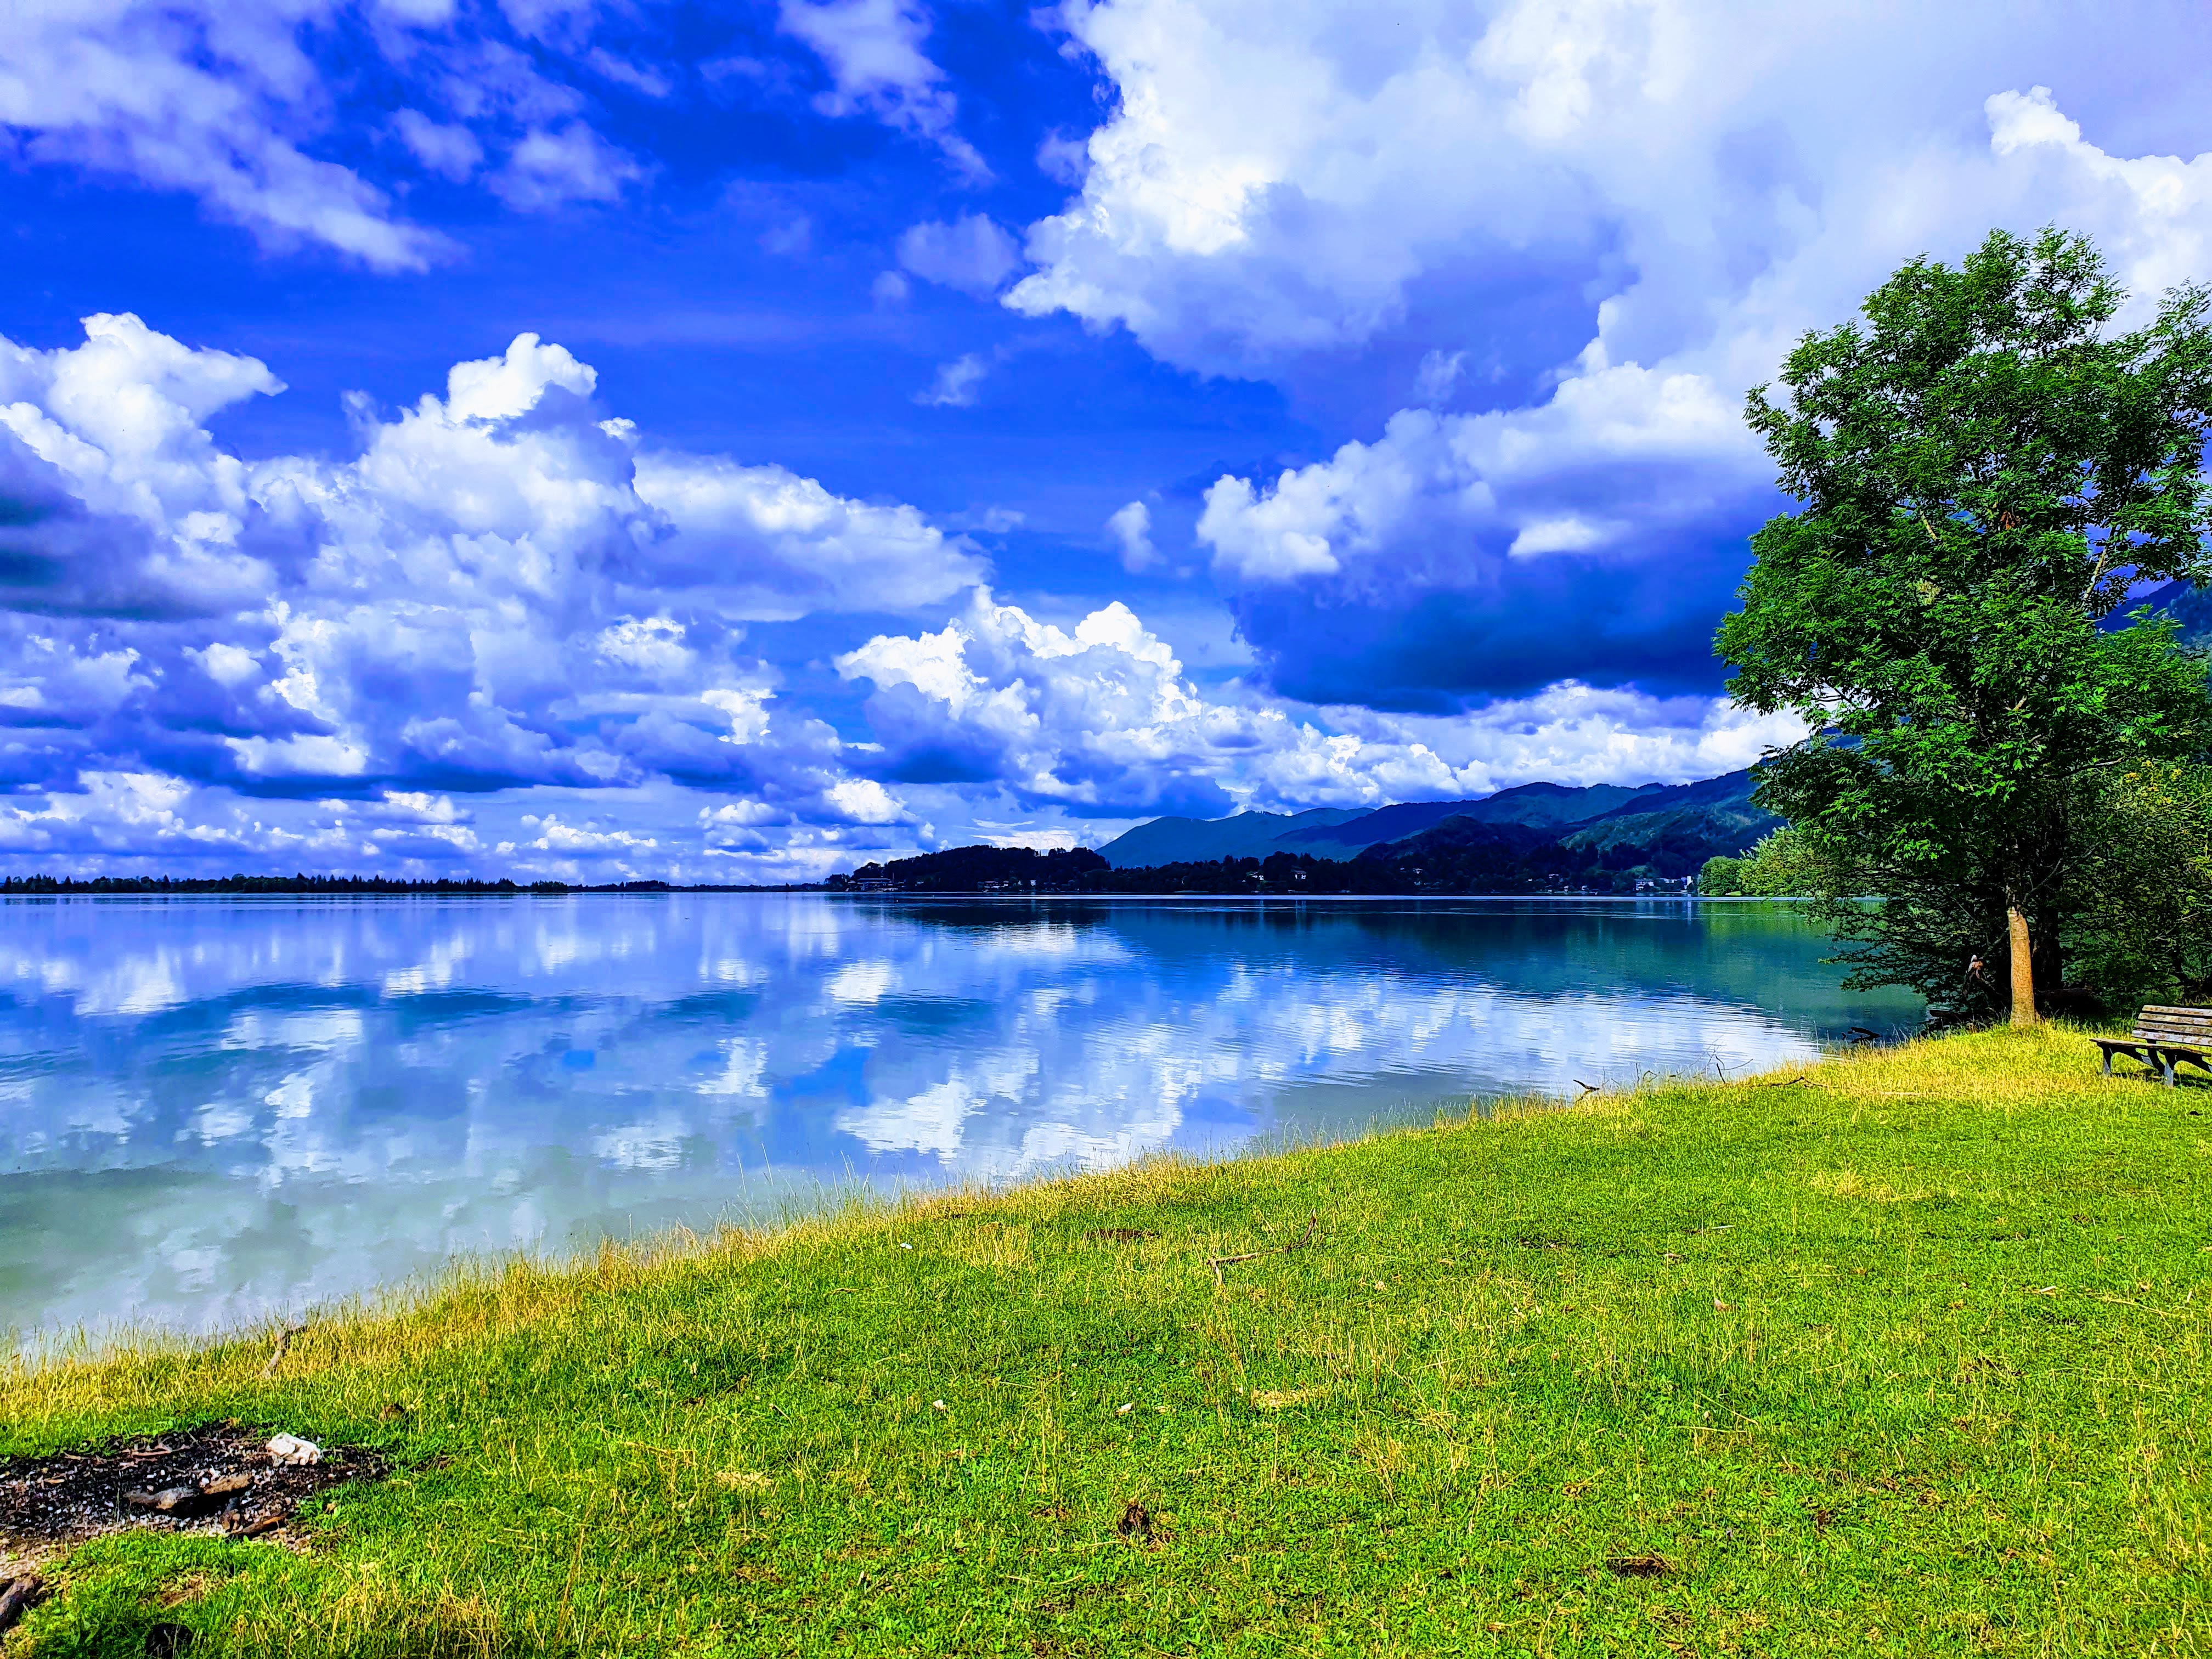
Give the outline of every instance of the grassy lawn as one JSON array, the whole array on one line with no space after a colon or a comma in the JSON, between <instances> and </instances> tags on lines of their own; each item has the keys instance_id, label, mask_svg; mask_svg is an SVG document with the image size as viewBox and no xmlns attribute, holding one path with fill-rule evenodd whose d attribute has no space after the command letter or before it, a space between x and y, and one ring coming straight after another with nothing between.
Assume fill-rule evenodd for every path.
<instances>
[{"instance_id":1,"label":"grassy lawn","mask_svg":"<svg viewBox=\"0 0 2212 1659\"><path fill-rule=\"evenodd\" d=\"M1680 1086L1246 1163L1150 1166L980 1200L950 1199L659 1255L614 1253L568 1273L514 1269L396 1315L318 1324L264 1382L269 1340L14 1372L0 1386L0 1451L29 1454L225 1418L385 1450L401 1472L323 1500L307 1545L139 1532L95 1539L46 1565L60 1592L32 1613L9 1652L138 1654L155 1619L186 1624L206 1653L2154 1654L2212 1652L2212 1091L2100 1080L2086 1038L2051 1031L1968 1036L1847 1058L1749 1085Z\"/></svg>"}]
</instances>

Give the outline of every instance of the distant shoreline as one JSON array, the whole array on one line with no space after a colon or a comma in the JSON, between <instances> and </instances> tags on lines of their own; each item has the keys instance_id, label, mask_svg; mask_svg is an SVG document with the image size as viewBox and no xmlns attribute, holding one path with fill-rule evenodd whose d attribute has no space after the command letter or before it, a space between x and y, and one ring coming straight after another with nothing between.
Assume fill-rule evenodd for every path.
<instances>
[{"instance_id":1,"label":"distant shoreline","mask_svg":"<svg viewBox=\"0 0 2212 1659\"><path fill-rule=\"evenodd\" d=\"M823 896L848 900L927 901L950 899L1016 902L1075 899L1114 902L1179 900L1249 904L1333 904L1416 900L1425 902L1663 903L1801 903L1809 902L1806 896L1770 896L1740 895L1705 896L1676 892L1636 894L1561 892L1447 893L1443 892L1308 894L1174 892L1060 892L1027 894L896 891L867 893L825 892Z\"/></svg>"},{"instance_id":2,"label":"distant shoreline","mask_svg":"<svg viewBox=\"0 0 2212 1659\"><path fill-rule=\"evenodd\" d=\"M1326 894L1053 891L1030 893L962 891L853 892L817 886L760 887L663 885L645 889L595 886L551 890L498 888L337 890L301 889L255 890L179 886L168 889L93 888L0 891L0 902L72 900L394 901L438 899L530 899L597 897L665 897L714 895L814 896L846 902L927 902L952 901L1012 904L1076 901L1118 903L1187 901L1249 906L1431 902L1713 904L1804 903L1805 896L1698 895L1694 894L1387 892Z\"/></svg>"}]
</instances>

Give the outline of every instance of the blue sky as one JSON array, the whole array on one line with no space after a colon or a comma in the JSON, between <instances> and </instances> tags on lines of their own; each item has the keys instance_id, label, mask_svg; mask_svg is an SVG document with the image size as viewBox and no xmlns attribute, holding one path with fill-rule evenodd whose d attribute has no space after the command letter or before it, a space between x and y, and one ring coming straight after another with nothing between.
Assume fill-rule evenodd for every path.
<instances>
[{"instance_id":1,"label":"blue sky","mask_svg":"<svg viewBox=\"0 0 2212 1659\"><path fill-rule=\"evenodd\" d=\"M1735 6L1682 0L1112 1L1045 8L877 0L672 7L646 1L31 0L0 24L0 866L14 871L315 869L774 881L970 839L1098 842L1141 817L1451 798L1528 781L1677 781L1741 766L1789 732L1727 706L1708 642L1774 493L1738 410L1799 331L1835 321L1901 259L2055 221L2096 235L2142 300L2212 271L2208 26L2198 6Z\"/></svg>"}]
</instances>

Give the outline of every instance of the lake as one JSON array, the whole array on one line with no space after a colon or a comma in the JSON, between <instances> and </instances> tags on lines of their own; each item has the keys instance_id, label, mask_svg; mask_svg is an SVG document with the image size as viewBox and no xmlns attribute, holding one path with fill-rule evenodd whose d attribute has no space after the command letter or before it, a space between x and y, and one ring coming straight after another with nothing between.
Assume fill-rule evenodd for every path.
<instances>
[{"instance_id":1,"label":"lake","mask_svg":"<svg viewBox=\"0 0 2212 1659\"><path fill-rule=\"evenodd\" d=\"M1786 905L1659 901L1064 899L995 902L667 894L435 899L27 899L0 902L0 1323L18 1339L147 1322L204 1331L436 1271L459 1255L583 1248L602 1238L785 1214L855 1186L989 1182L1112 1164L1166 1148L1209 1154L1339 1133L1481 1097L1789 1063L1863 1025L1886 1033L1918 1024L1917 999L1840 992L1826 941Z\"/></svg>"}]
</instances>

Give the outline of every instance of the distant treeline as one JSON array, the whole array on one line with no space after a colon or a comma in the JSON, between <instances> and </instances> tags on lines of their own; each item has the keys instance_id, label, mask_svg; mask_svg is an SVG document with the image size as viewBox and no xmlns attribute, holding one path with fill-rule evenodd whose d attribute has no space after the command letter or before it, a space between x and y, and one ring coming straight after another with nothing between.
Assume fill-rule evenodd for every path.
<instances>
[{"instance_id":1,"label":"distant treeline","mask_svg":"<svg viewBox=\"0 0 2212 1659\"><path fill-rule=\"evenodd\" d=\"M340 896L374 896L499 895L635 892L789 890L786 889L728 886L678 888L660 881L636 881L588 885L549 881L520 884L509 879L445 878L415 880L380 877L307 875L258 876L238 874L220 878L133 877L59 878L40 875L0 879L0 896L57 894L297 894Z\"/></svg>"},{"instance_id":2,"label":"distant treeline","mask_svg":"<svg viewBox=\"0 0 2212 1659\"><path fill-rule=\"evenodd\" d=\"M1116 870L1094 850L969 846L866 866L817 885L683 887L656 880L591 884L467 878L410 879L356 876L100 877L81 878L38 875L0 879L0 895L133 894L293 894L330 896L825 890L832 892L1367 895L1415 893L1620 893L1685 890L1711 848L1702 842L1680 848L1631 845L1598 850L1571 848L1528 826L1454 818L1409 842L1378 846L1346 862L1289 852Z\"/></svg>"},{"instance_id":3,"label":"distant treeline","mask_svg":"<svg viewBox=\"0 0 2212 1659\"><path fill-rule=\"evenodd\" d=\"M0 879L0 894L325 893L337 895L371 894L468 894L566 890L560 883L547 883L522 887L511 880L488 881L468 878L410 880L380 877L235 874L223 878L132 877L59 878L40 875Z\"/></svg>"},{"instance_id":4,"label":"distant treeline","mask_svg":"<svg viewBox=\"0 0 2212 1659\"><path fill-rule=\"evenodd\" d=\"M1649 848L1575 850L1524 826L1468 824L1457 845L1427 837L1419 851L1401 853L1381 847L1347 862L1282 853L1119 870L1087 848L1042 852L1023 848L967 847L866 866L827 880L828 891L931 893L1006 892L1132 894L1179 893L1311 895L1589 892L1605 894L1684 890L1702 859L1681 858L1682 867L1651 874L1654 859ZM1607 866L1614 858L1633 859L1642 872Z\"/></svg>"},{"instance_id":5,"label":"distant treeline","mask_svg":"<svg viewBox=\"0 0 2212 1659\"><path fill-rule=\"evenodd\" d=\"M1097 852L1081 848L1040 852L1036 849L977 845L954 848L861 867L849 875L830 876L824 886L830 890L890 890L926 892L972 892L1017 888L1045 891L1111 890L1096 884L1100 878L1115 874Z\"/></svg>"}]
</instances>

